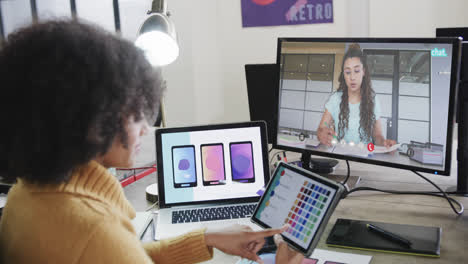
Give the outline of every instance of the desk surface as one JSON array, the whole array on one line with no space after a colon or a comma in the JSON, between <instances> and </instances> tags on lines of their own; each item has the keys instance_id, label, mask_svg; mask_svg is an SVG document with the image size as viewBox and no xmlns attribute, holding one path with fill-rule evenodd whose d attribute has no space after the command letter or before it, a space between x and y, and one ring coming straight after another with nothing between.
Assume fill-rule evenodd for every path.
<instances>
[{"instance_id":1,"label":"desk surface","mask_svg":"<svg viewBox=\"0 0 468 264\"><path fill-rule=\"evenodd\" d=\"M468 211L461 216L456 216L445 199L427 196L407 195L393 195L366 191L354 193L345 199L341 201L326 228L317 248L342 252L374 256L371 263L464 263L468 261ZM432 258L366 251L344 249L328 247L325 242L331 229L337 218L345 218L405 224L435 226L442 227L441 252L441 258ZM359 185L394 190L434 190L434 188L412 172L354 162L350 162L351 170L351 175L362 177ZM125 194L137 211L144 211L150 204L145 199L145 187L157 180L155 174L150 175L124 188ZM452 165L452 176L447 177L424 174L430 179L435 182L443 189L456 185L456 166ZM239 259L216 250L214 259L207 263L234 263ZM342 175L346 173L346 164L340 160L340 164L335 173ZM453 197L461 202L468 208L468 197Z\"/></svg>"}]
</instances>

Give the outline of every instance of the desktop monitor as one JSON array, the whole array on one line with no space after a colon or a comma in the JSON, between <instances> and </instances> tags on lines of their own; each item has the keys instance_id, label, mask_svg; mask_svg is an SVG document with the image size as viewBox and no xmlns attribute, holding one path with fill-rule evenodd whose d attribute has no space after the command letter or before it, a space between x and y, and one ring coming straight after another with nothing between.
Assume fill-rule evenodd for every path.
<instances>
[{"instance_id":1,"label":"desktop monitor","mask_svg":"<svg viewBox=\"0 0 468 264\"><path fill-rule=\"evenodd\" d=\"M468 40L468 27L459 27L457 28L436 28L436 37L462 37L465 41L462 42L462 53L460 75L460 82L458 90L456 105L456 120L458 124L458 141L457 158L458 162L457 167L457 185L455 189L457 194L461 194L468 197L468 125L465 120L468 116L468 96L467 92L468 88ZM449 192L453 190L453 188L449 188Z\"/></svg>"},{"instance_id":2,"label":"desktop monitor","mask_svg":"<svg viewBox=\"0 0 468 264\"><path fill-rule=\"evenodd\" d=\"M249 104L250 120L253 121L263 120L267 122L268 139L268 143L273 144L276 133L276 120L275 120L277 108L276 104L278 87L278 68L276 63L272 64L246 64L245 67L246 80Z\"/></svg>"},{"instance_id":3,"label":"desktop monitor","mask_svg":"<svg viewBox=\"0 0 468 264\"><path fill-rule=\"evenodd\" d=\"M343 38L278 38L277 62L280 66L277 108L277 138L273 147L277 148L302 152L304 156L316 155L444 175L450 174L454 106L459 64L460 48L460 40L456 38L437 39L433 38L416 39L364 38L359 39Z\"/></svg>"},{"instance_id":4,"label":"desktop monitor","mask_svg":"<svg viewBox=\"0 0 468 264\"><path fill-rule=\"evenodd\" d=\"M464 41L463 42L462 50L468 50L468 27L458 27L456 28L437 28L436 31L436 37L462 37ZM467 77L468 79L468 53L466 52L462 52L461 57L462 55L462 59L460 71L460 80L466 80Z\"/></svg>"},{"instance_id":5,"label":"desktop monitor","mask_svg":"<svg viewBox=\"0 0 468 264\"><path fill-rule=\"evenodd\" d=\"M456 28L436 28L436 37L462 37L464 41L462 43L461 63L460 66L460 76L459 78L462 83L462 87L465 86L468 81L468 27L460 27ZM458 100L456 103L457 104L456 113L456 119L457 123L460 123L460 111L459 107L463 105L459 101L461 96L457 96Z\"/></svg>"}]
</instances>

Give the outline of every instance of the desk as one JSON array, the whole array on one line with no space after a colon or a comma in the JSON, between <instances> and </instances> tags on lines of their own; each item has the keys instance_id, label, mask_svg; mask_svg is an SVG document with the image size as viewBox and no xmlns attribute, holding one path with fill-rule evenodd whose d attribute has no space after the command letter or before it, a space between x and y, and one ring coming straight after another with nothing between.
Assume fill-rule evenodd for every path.
<instances>
[{"instance_id":1,"label":"desk","mask_svg":"<svg viewBox=\"0 0 468 264\"><path fill-rule=\"evenodd\" d=\"M326 228L317 248L349 253L353 253L373 256L372 263L468 263L468 258L468 197L454 197L463 204L467 209L464 215L458 217L453 213L446 200L434 197L410 195L392 195L373 192L356 192L341 201ZM358 250L351 250L328 247L325 242L331 229L337 218L345 218L405 224L419 225L438 226L442 228L441 257L437 258L420 257ZM377 187L382 189L403 190L432 190L434 188L412 172L354 162L350 162L351 170L351 175L360 176L361 180L359 186ZM152 174L124 188L125 194L137 211L144 211L151 204L145 201L145 191L146 186L156 181L156 174ZM443 189L456 185L456 162L452 164L452 176L446 177L424 174L439 185ZM215 251L214 259L206 263L235 263L238 258L227 255L219 251ZM346 174L346 164L340 160L340 164L335 173L342 175ZM287 154L290 160L294 157Z\"/></svg>"}]
</instances>

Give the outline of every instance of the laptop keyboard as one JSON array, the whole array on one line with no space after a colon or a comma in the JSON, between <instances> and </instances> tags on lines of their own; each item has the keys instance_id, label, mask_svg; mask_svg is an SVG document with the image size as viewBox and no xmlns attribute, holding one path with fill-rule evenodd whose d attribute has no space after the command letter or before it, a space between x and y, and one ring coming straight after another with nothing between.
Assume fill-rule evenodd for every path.
<instances>
[{"instance_id":1,"label":"laptop keyboard","mask_svg":"<svg viewBox=\"0 0 468 264\"><path fill-rule=\"evenodd\" d=\"M173 211L172 214L172 223L185 223L207 221L224 220L231 219L246 218L251 217L255 209L256 204L247 204L245 205L237 205L221 207L207 208L200 208L183 210Z\"/></svg>"}]
</instances>

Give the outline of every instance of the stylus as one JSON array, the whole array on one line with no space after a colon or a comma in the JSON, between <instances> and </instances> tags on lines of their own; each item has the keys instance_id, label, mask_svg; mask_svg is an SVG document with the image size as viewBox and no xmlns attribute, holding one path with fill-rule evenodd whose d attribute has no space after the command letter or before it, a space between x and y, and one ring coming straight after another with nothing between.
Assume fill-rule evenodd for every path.
<instances>
[{"instance_id":1,"label":"stylus","mask_svg":"<svg viewBox=\"0 0 468 264\"><path fill-rule=\"evenodd\" d=\"M330 125L326 122L324 122L324 123L327 128L332 129L332 126ZM333 134L333 138L336 139L337 139L336 133L334 136Z\"/></svg>"},{"instance_id":2,"label":"stylus","mask_svg":"<svg viewBox=\"0 0 468 264\"><path fill-rule=\"evenodd\" d=\"M410 247L412 243L412 242L402 237L391 232L385 230L380 227L370 224L366 224L366 228L367 227L369 231L375 232L377 234L381 235L381 236L393 241L396 242L406 245L408 247Z\"/></svg>"}]
</instances>

